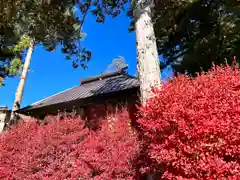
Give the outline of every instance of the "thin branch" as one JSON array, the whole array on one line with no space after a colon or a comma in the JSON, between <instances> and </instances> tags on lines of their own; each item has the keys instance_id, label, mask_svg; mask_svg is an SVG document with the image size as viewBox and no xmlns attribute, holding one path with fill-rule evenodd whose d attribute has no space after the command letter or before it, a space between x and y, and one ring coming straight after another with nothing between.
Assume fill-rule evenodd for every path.
<instances>
[{"instance_id":1,"label":"thin branch","mask_svg":"<svg viewBox=\"0 0 240 180\"><path fill-rule=\"evenodd\" d=\"M83 24L84 24L86 17L87 14L89 9L90 9L91 2L89 0L87 8L85 12L85 14L83 14L83 17L79 27L77 30L75 30L73 34L77 33L80 29L80 33L81 32Z\"/></svg>"}]
</instances>

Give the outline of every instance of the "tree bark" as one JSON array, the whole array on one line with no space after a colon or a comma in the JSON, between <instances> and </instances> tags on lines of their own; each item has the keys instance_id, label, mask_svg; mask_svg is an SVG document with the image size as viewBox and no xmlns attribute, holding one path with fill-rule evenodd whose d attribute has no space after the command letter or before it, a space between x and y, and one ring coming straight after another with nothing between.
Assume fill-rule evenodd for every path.
<instances>
[{"instance_id":1,"label":"tree bark","mask_svg":"<svg viewBox=\"0 0 240 180\"><path fill-rule=\"evenodd\" d=\"M146 0L139 0L136 9L134 10L135 26L137 46L137 56L138 72L138 76L140 81L140 85L141 101L144 104L149 98L153 96L152 88L161 88L161 78L159 62L157 48L155 35L152 21L151 16L151 6L153 6L153 2L146 2Z\"/></svg>"},{"instance_id":2,"label":"tree bark","mask_svg":"<svg viewBox=\"0 0 240 180\"><path fill-rule=\"evenodd\" d=\"M32 56L32 55L34 49L34 45L35 41L33 40L31 40L30 43L27 54L25 60L21 77L18 87L16 91L15 98L12 110L11 118L11 122L13 118L14 119L15 114L14 112L20 109L20 107L23 95L25 85L27 76L29 69Z\"/></svg>"}]
</instances>

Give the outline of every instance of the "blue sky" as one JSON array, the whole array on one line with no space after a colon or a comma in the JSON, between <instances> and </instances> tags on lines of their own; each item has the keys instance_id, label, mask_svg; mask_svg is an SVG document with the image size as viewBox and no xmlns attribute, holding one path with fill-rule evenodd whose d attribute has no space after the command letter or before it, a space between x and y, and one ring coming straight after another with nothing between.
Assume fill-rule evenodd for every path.
<instances>
[{"instance_id":1,"label":"blue sky","mask_svg":"<svg viewBox=\"0 0 240 180\"><path fill-rule=\"evenodd\" d=\"M81 68L73 69L70 61L66 61L64 56L58 49L54 52L47 52L40 46L36 47L32 57L32 61L28 75L27 81L24 92L23 99L21 106L22 107L26 106L51 95L80 84L80 79L96 75L105 71L107 67L115 57L122 56L124 57L129 66L128 70L129 74L134 75L136 74L136 44L135 33L129 33L128 29L130 21L124 14L114 19L107 18L104 24L97 24L92 16L87 17L83 30L88 34L84 42L84 46L92 52L92 58L88 65L88 69L84 70ZM16 89L19 81L19 77L14 78L9 78L5 80L6 87L0 87L0 106L7 105L10 109L13 103ZM163 78L166 76L164 72Z\"/></svg>"}]
</instances>

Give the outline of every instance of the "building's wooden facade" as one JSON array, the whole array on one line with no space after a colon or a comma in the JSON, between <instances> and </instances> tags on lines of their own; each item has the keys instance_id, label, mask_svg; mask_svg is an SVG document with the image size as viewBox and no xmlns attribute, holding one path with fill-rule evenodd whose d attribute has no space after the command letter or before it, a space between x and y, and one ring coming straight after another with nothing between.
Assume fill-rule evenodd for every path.
<instances>
[{"instance_id":1,"label":"building's wooden facade","mask_svg":"<svg viewBox=\"0 0 240 180\"><path fill-rule=\"evenodd\" d=\"M70 89L44 99L37 102L29 106L19 110L18 112L26 115L41 119L49 115L67 116L68 115L80 115L82 119L92 119L104 117L113 112L123 107L127 109L134 119L134 113L136 110L135 106L138 102L139 86L139 82L136 77L131 76L122 70L115 72L111 73L105 73L101 75L94 77L89 78L82 80L80 85Z\"/></svg>"}]
</instances>

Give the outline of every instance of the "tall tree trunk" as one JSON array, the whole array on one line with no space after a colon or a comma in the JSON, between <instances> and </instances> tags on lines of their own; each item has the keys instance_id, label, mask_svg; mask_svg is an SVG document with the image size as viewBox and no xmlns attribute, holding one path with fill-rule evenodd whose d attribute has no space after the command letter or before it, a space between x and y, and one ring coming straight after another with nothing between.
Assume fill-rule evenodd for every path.
<instances>
[{"instance_id":1,"label":"tall tree trunk","mask_svg":"<svg viewBox=\"0 0 240 180\"><path fill-rule=\"evenodd\" d=\"M141 101L144 104L148 98L149 99L153 95L152 90L151 92L152 87L157 88L161 88L161 79L159 62L157 49L156 40L151 17L151 8L153 1L149 2L146 1L148 0L139 0L136 9L134 10L135 26L137 46L137 56L138 72L138 76L140 81L140 85Z\"/></svg>"},{"instance_id":2,"label":"tall tree trunk","mask_svg":"<svg viewBox=\"0 0 240 180\"><path fill-rule=\"evenodd\" d=\"M10 117L11 123L14 121L15 115L15 111L19 109L21 104L23 94L26 81L27 75L29 70L32 54L34 49L34 45L35 41L31 39L27 54L25 60L21 77L18 87L16 91L15 98L12 110L11 119Z\"/></svg>"}]
</instances>

